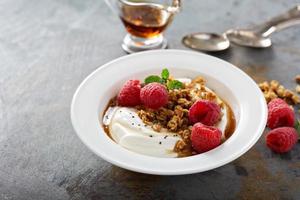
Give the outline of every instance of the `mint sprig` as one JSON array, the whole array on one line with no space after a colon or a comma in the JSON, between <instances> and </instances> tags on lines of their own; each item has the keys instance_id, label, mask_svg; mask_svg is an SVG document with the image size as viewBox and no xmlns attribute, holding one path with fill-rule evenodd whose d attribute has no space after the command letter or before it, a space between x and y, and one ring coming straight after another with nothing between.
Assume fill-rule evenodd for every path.
<instances>
[{"instance_id":1,"label":"mint sprig","mask_svg":"<svg viewBox=\"0 0 300 200\"><path fill-rule=\"evenodd\" d=\"M183 83L177 80L169 80L170 75L169 70L165 68L166 69L163 69L161 73L161 77L157 75L151 75L145 78L144 82L147 84L151 83L156 82L160 83L166 86L168 90L179 89L184 87Z\"/></svg>"},{"instance_id":2,"label":"mint sprig","mask_svg":"<svg viewBox=\"0 0 300 200\"><path fill-rule=\"evenodd\" d=\"M169 73L168 68L167 70L166 68L162 70L161 75L162 78L166 83L169 77Z\"/></svg>"},{"instance_id":3,"label":"mint sprig","mask_svg":"<svg viewBox=\"0 0 300 200\"><path fill-rule=\"evenodd\" d=\"M146 85L147 84L154 82L163 83L164 82L159 76L155 75L150 75L152 76L148 76L147 79L146 77L144 81Z\"/></svg>"},{"instance_id":4,"label":"mint sprig","mask_svg":"<svg viewBox=\"0 0 300 200\"><path fill-rule=\"evenodd\" d=\"M168 89L171 90L175 89L179 89L183 87L183 83L177 80L170 80L172 81L168 81L167 86Z\"/></svg>"}]
</instances>

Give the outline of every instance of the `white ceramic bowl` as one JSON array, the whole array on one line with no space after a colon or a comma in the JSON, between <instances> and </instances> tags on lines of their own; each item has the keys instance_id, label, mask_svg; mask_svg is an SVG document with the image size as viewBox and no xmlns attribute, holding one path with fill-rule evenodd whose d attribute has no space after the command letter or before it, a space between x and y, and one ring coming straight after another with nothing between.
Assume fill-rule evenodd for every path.
<instances>
[{"instance_id":1,"label":"white ceramic bowl","mask_svg":"<svg viewBox=\"0 0 300 200\"><path fill-rule=\"evenodd\" d=\"M177 50L155 50L125 56L112 61L100 67L87 77L80 85L74 95L71 107L71 118L73 126L77 134L84 144L100 157L109 162L120 167L130 170L149 174L170 175L188 174L210 170L216 168L232 161L242 155L254 145L262 134L266 124L267 116L266 102L260 90L254 81L241 70L229 63L214 57L204 54L189 51ZM222 97L233 108L237 122L236 130L232 136L224 143L218 147L208 152L194 156L182 158L161 158L148 156L136 153L123 148L110 139L104 132L101 124L102 118L102 114L110 98L116 95L123 83L129 79L138 79L143 80L146 75L153 74L159 74L162 68L168 68L172 75L176 77L194 77L198 75L205 77L208 87L214 89L218 95Z\"/></svg>"}]
</instances>

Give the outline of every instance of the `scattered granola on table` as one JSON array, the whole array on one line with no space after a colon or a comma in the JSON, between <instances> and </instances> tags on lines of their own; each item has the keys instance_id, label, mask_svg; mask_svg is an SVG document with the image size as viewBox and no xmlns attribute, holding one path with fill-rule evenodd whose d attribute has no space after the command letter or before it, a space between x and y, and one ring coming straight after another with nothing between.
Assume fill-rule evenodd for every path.
<instances>
[{"instance_id":1,"label":"scattered granola on table","mask_svg":"<svg viewBox=\"0 0 300 200\"><path fill-rule=\"evenodd\" d=\"M288 89L287 89L277 81L275 80L269 81L271 82L266 81L258 84L263 93L265 98L267 102L269 102L273 99L280 98L287 102L288 104L293 105L298 104L300 103L300 99L298 95L290 90Z\"/></svg>"},{"instance_id":2,"label":"scattered granola on table","mask_svg":"<svg viewBox=\"0 0 300 200\"><path fill-rule=\"evenodd\" d=\"M300 74L298 74L297 76L296 74L295 80L299 85L300 83Z\"/></svg>"},{"instance_id":3,"label":"scattered granola on table","mask_svg":"<svg viewBox=\"0 0 300 200\"><path fill-rule=\"evenodd\" d=\"M297 85L295 89L297 93L300 93L300 85Z\"/></svg>"}]
</instances>

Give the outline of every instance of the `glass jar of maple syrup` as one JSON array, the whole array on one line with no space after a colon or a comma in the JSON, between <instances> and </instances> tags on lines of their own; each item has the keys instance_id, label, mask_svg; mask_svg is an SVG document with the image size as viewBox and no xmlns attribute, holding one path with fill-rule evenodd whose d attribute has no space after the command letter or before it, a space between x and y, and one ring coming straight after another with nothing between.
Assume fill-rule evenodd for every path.
<instances>
[{"instance_id":1,"label":"glass jar of maple syrup","mask_svg":"<svg viewBox=\"0 0 300 200\"><path fill-rule=\"evenodd\" d=\"M124 25L128 33L125 37L123 41L122 47L126 52L131 53L147 50L154 49L163 49L167 47L167 40L163 37L163 32L173 20L174 14L178 12L180 8L180 0L172 0L174 1L166 0L106 0L106 3L118 14Z\"/></svg>"}]
</instances>

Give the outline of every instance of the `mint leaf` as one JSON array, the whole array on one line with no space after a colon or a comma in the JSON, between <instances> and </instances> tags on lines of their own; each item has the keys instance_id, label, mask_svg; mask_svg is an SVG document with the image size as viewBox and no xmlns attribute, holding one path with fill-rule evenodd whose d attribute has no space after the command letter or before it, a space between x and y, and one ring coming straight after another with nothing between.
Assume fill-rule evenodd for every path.
<instances>
[{"instance_id":1,"label":"mint leaf","mask_svg":"<svg viewBox=\"0 0 300 200\"><path fill-rule=\"evenodd\" d=\"M151 75L151 76L146 77L144 81L146 85L147 84L154 82L162 83L163 81L160 77L155 75Z\"/></svg>"},{"instance_id":2,"label":"mint leaf","mask_svg":"<svg viewBox=\"0 0 300 200\"><path fill-rule=\"evenodd\" d=\"M300 141L300 121L298 120L297 119L294 127L298 133L299 137L298 138Z\"/></svg>"},{"instance_id":3,"label":"mint leaf","mask_svg":"<svg viewBox=\"0 0 300 200\"><path fill-rule=\"evenodd\" d=\"M168 68L167 70L166 68L162 70L161 75L162 79L166 81L169 77L169 73Z\"/></svg>"},{"instance_id":4,"label":"mint leaf","mask_svg":"<svg viewBox=\"0 0 300 200\"><path fill-rule=\"evenodd\" d=\"M183 83L177 80L172 80L167 83L167 88L170 90L175 89L179 89L183 87Z\"/></svg>"}]
</instances>

